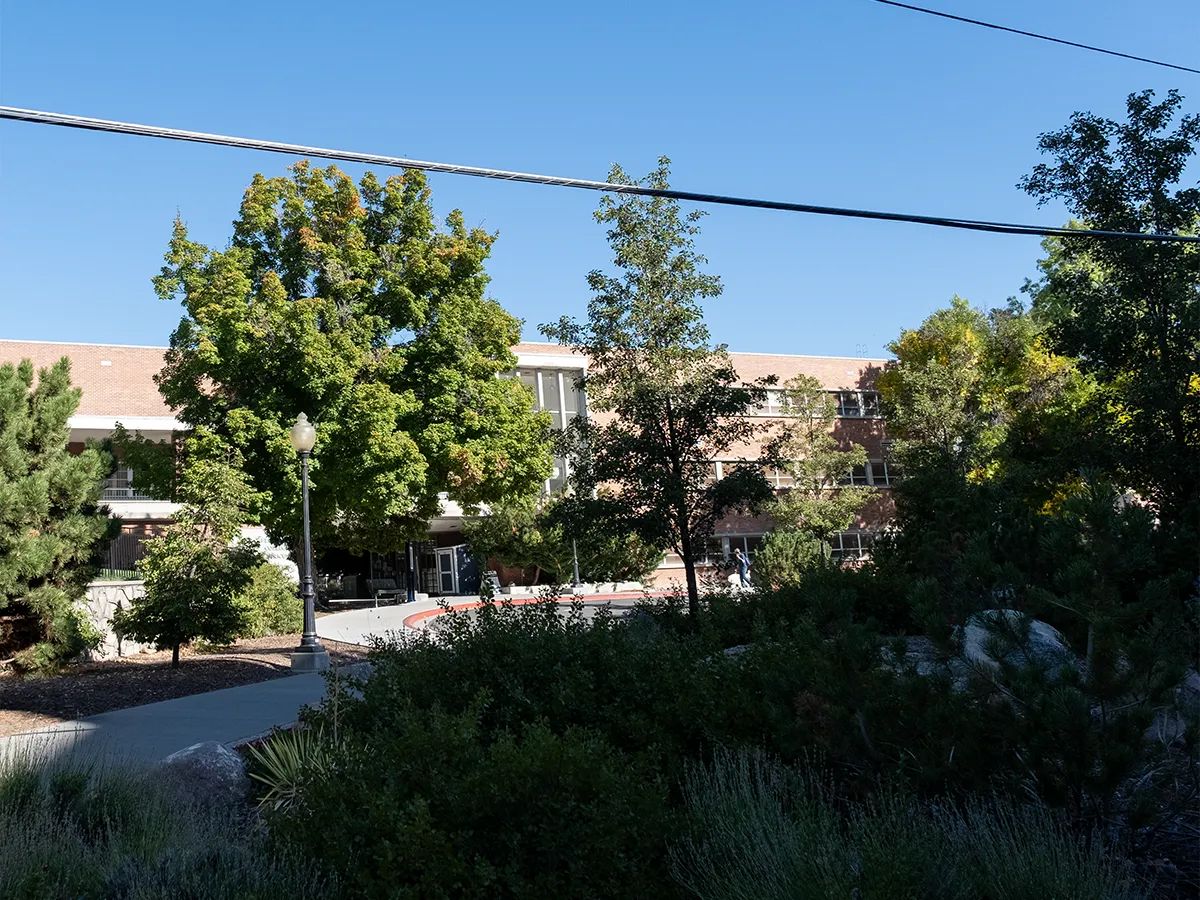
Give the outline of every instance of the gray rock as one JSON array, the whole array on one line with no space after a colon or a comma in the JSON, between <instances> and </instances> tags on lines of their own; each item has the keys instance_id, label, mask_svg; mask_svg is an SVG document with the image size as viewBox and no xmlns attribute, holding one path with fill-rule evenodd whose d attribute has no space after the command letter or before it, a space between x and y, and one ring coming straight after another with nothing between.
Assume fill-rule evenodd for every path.
<instances>
[{"instance_id":1,"label":"gray rock","mask_svg":"<svg viewBox=\"0 0 1200 900\"><path fill-rule=\"evenodd\" d=\"M1033 663L1045 667L1051 678L1055 678L1064 666L1078 666L1078 661L1058 631L1048 624L1035 619L1027 619L1017 610L988 610L971 617L962 631L962 656L967 663L984 675L999 669L1000 661L991 655L990 648L996 628L1009 629L1019 634L1023 623L1028 622L1028 640L1023 647L1016 647L1006 652L1003 661L1018 667Z\"/></svg>"},{"instance_id":2,"label":"gray rock","mask_svg":"<svg viewBox=\"0 0 1200 900\"><path fill-rule=\"evenodd\" d=\"M882 648L883 668L887 671L898 674L910 667L920 676L928 677L937 675L951 679L955 692L964 691L968 686L970 670L962 660L954 657L944 658L938 652L932 639L925 636L906 637L906 650L902 659L896 659L889 645Z\"/></svg>"},{"instance_id":3,"label":"gray rock","mask_svg":"<svg viewBox=\"0 0 1200 900\"><path fill-rule=\"evenodd\" d=\"M755 645L752 644L745 644L727 648L723 651L723 655L727 657L737 657L749 650Z\"/></svg>"},{"instance_id":4,"label":"gray rock","mask_svg":"<svg viewBox=\"0 0 1200 900\"><path fill-rule=\"evenodd\" d=\"M158 767L160 774L177 789L182 797L204 806L232 807L244 803L249 793L250 783L243 758L235 751L216 741L205 741L176 752L162 760Z\"/></svg>"}]
</instances>

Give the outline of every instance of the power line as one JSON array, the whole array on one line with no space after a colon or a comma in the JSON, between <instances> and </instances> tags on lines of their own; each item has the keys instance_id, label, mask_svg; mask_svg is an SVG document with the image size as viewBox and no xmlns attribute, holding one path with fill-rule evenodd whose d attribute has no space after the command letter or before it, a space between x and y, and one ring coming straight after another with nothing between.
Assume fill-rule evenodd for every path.
<instances>
[{"instance_id":1,"label":"power line","mask_svg":"<svg viewBox=\"0 0 1200 900\"><path fill-rule=\"evenodd\" d=\"M1200 236L1169 234L1120 232L1017 224L835 207L619 184L428 161L173 129L48 112L0 106L0 118L81 129L186 141L357 163L598 191L743 207L770 209L832 216L904 222L995 233L1040 236L1094 237L1182 243L1200 243Z\"/></svg>"},{"instance_id":2,"label":"power line","mask_svg":"<svg viewBox=\"0 0 1200 900\"><path fill-rule=\"evenodd\" d=\"M1200 69L1194 68L1133 55L1032 32L986 22L892 0L875 0L875 2L943 18L1065 45L1122 58L1200 75Z\"/></svg>"}]
</instances>

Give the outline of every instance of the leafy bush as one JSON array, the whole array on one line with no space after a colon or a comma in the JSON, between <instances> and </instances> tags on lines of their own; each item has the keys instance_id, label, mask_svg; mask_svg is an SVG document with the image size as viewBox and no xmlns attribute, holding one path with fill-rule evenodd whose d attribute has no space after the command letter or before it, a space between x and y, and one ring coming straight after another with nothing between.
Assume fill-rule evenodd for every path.
<instances>
[{"instance_id":1,"label":"leafy bush","mask_svg":"<svg viewBox=\"0 0 1200 900\"><path fill-rule=\"evenodd\" d=\"M666 879L662 855L668 821L665 784L644 763L613 748L592 730L569 728L560 736L544 724L490 733L481 724L485 704L478 702L462 714L420 709L401 698L377 728L345 730L330 772L309 771L298 803L267 813L273 830L301 852L344 874L350 894L367 898L468 897L590 898L659 896Z\"/></svg>"},{"instance_id":2,"label":"leafy bush","mask_svg":"<svg viewBox=\"0 0 1200 900\"><path fill-rule=\"evenodd\" d=\"M712 765L692 767L685 782L686 813L693 835L672 847L672 870L680 883L701 900L728 900L751 897L757 900L823 900L830 897L856 897L865 900L916 898L923 900L1020 900L1053 896L1062 900L1134 900L1145 895L1095 843L1077 838L1042 808L1012 806L1004 801L968 803L962 810L943 804L921 804L893 793L882 793L868 803L839 802L833 790L807 770L788 769L762 756L718 751Z\"/></svg>"},{"instance_id":3,"label":"leafy bush","mask_svg":"<svg viewBox=\"0 0 1200 900\"><path fill-rule=\"evenodd\" d=\"M578 561L580 577L585 582L643 581L662 562L663 552L638 537L627 525L611 497L602 492L596 498L558 497L543 503L530 499L492 506L489 514L464 524L464 536L474 555L484 559L497 559L502 565L537 569L535 581L541 581L544 574L554 584L566 583L572 578L574 562Z\"/></svg>"},{"instance_id":4,"label":"leafy bush","mask_svg":"<svg viewBox=\"0 0 1200 900\"><path fill-rule=\"evenodd\" d=\"M152 773L114 769L98 770L78 762L42 763L26 757L0 764L0 897L27 900L109 900L116 897L125 900L239 900L248 896L261 900L328 897L335 885L318 875L312 863L293 856L243 817L189 805L155 779Z\"/></svg>"},{"instance_id":5,"label":"leafy bush","mask_svg":"<svg viewBox=\"0 0 1200 900\"><path fill-rule=\"evenodd\" d=\"M51 674L58 670L66 663L88 650L95 650L103 640L103 636L82 607L78 603L58 605L47 617L48 621L43 626L50 637L25 649L15 655L14 664L17 669L35 675Z\"/></svg>"},{"instance_id":6,"label":"leafy bush","mask_svg":"<svg viewBox=\"0 0 1200 900\"><path fill-rule=\"evenodd\" d=\"M296 586L279 567L267 561L255 567L251 572L251 581L239 598L239 604L245 609L247 626L244 635L255 638L273 634L296 634L303 628L303 604Z\"/></svg>"},{"instance_id":7,"label":"leafy bush","mask_svg":"<svg viewBox=\"0 0 1200 900\"><path fill-rule=\"evenodd\" d=\"M362 699L345 702L341 726L366 733L385 732L414 709L462 714L474 708L484 691L480 727L489 738L503 731L518 735L527 726L544 723L560 736L571 726L598 731L616 749L634 754L653 753L667 774L678 775L683 758L699 752L712 735L725 733L721 722L742 716L747 701L733 675L736 662L714 653L701 636L664 633L650 623L646 630L628 627L603 611L585 621L580 605L568 616L561 615L554 602L524 604L493 603L469 613L447 613L440 617L436 636L428 633L381 646L373 655L374 672L362 688Z\"/></svg>"}]
</instances>

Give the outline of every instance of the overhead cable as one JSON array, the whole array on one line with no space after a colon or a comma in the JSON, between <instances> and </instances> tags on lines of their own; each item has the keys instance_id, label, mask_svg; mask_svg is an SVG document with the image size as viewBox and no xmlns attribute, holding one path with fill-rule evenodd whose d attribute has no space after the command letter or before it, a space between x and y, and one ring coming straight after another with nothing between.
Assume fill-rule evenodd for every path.
<instances>
[{"instance_id":1,"label":"overhead cable","mask_svg":"<svg viewBox=\"0 0 1200 900\"><path fill-rule=\"evenodd\" d=\"M874 0L879 3L956 21L1043 40L1113 56L1200 75L1200 69L1129 54L1072 41L956 15L892 0Z\"/></svg>"},{"instance_id":2,"label":"overhead cable","mask_svg":"<svg viewBox=\"0 0 1200 900\"><path fill-rule=\"evenodd\" d=\"M1037 236L1088 237L1183 243L1200 243L1200 236L1169 234L1124 232L1017 224L825 206L774 200L756 199L526 173L276 142L188 131L4 106L0 106L0 118L83 129L193 142L365 164L605 192L664 198L689 202L769 209L832 216L912 223L985 232Z\"/></svg>"}]
</instances>

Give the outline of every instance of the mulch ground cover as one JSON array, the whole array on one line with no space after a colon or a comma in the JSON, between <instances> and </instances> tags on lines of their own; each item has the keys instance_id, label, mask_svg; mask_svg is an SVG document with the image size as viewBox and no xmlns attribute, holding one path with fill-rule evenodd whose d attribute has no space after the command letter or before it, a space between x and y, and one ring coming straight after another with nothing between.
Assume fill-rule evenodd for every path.
<instances>
[{"instance_id":1,"label":"mulch ground cover","mask_svg":"<svg viewBox=\"0 0 1200 900\"><path fill-rule=\"evenodd\" d=\"M299 643L299 635L283 635L240 641L228 648L182 650L180 668L170 668L171 651L133 654L123 658L73 664L59 674L47 677L23 677L10 673L0 674L0 735L14 734L82 717L220 689L250 684L290 675L290 653ZM353 645L323 641L335 664L348 664L365 659L367 649Z\"/></svg>"}]
</instances>

